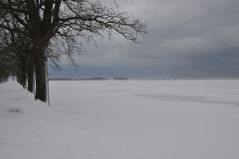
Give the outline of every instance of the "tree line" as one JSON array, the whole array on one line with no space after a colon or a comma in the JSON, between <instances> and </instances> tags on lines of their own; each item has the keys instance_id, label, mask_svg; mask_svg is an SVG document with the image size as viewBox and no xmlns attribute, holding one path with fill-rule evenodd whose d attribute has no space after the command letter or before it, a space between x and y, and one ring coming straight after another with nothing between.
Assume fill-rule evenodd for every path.
<instances>
[{"instance_id":1,"label":"tree line","mask_svg":"<svg viewBox=\"0 0 239 159\"><path fill-rule=\"evenodd\" d=\"M137 42L138 37L144 35L146 25L139 20L132 17L129 13L119 11L117 3L114 8L108 7L98 0L0 0L0 80L3 81L7 79L9 75L13 75L17 77L17 81L25 88L32 92L34 86L36 87L35 94L35 98L43 101L47 101L47 63L50 59L54 64L63 55L67 56L70 59L72 59L72 54L78 51L79 48L87 42L93 41L97 37L103 37L106 35L110 37L115 33L121 35L126 39L135 42Z\"/></svg>"}]
</instances>

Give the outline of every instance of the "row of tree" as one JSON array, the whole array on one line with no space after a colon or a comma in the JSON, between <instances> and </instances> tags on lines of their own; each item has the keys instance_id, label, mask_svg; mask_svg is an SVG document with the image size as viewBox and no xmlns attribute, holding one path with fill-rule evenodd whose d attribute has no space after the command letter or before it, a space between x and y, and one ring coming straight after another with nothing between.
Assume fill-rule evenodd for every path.
<instances>
[{"instance_id":1,"label":"row of tree","mask_svg":"<svg viewBox=\"0 0 239 159\"><path fill-rule=\"evenodd\" d=\"M145 24L136 19L132 18L128 13L119 11L118 7L112 8L106 7L101 1L97 0L0 0L0 72L1 80L5 80L11 73L17 77L19 83L28 88L29 91L33 92L33 86L36 85L35 98L43 101L47 101L47 61L50 60L54 61L58 60L61 55L66 55L71 59L72 53L77 52L80 47L86 42L92 41L97 37L103 37L108 34L109 38L113 33L117 33L123 36L125 39L137 42L138 35L143 35L145 32Z\"/></svg>"}]
</instances>

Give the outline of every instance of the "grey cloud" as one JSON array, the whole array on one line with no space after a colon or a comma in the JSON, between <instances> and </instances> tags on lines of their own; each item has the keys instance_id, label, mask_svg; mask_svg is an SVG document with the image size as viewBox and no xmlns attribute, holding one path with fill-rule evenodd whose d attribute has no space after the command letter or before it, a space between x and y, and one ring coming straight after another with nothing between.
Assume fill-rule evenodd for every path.
<instances>
[{"instance_id":1,"label":"grey cloud","mask_svg":"<svg viewBox=\"0 0 239 159\"><path fill-rule=\"evenodd\" d=\"M136 17L140 18L148 23L148 34L145 38L141 40L141 44L134 44L124 40L118 36L113 37L112 41L105 39L98 42L98 49L93 45L85 46L86 52L79 56L75 56L80 71L79 76L85 76L88 74L105 75L124 74L128 76L144 78L198 78L239 78L239 23L238 19L239 11L239 0L200 0L202 1L193 0L129 0L125 2L124 0L118 0L122 10L129 10L134 13ZM66 72L71 72L68 67Z\"/></svg>"}]
</instances>

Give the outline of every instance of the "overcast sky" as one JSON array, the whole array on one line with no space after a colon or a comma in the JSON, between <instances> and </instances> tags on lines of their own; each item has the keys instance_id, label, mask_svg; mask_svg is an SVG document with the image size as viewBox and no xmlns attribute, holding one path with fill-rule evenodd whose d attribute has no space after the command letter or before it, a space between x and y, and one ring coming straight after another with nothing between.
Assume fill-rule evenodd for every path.
<instances>
[{"instance_id":1,"label":"overcast sky","mask_svg":"<svg viewBox=\"0 0 239 159\"><path fill-rule=\"evenodd\" d=\"M92 44L84 47L84 52L80 55L75 55L74 57L78 67L71 66L61 61L62 71L50 71L51 77L77 77L81 78L86 77L102 76L102 77L125 76L132 78L162 79L167 78L239 78L239 0L126 0L118 0L122 10L127 10L137 18L148 24L148 33L144 38L140 39L141 44L135 44L118 36L113 37L110 42L107 37L98 41L98 47ZM110 5L113 0L104 0L105 5Z\"/></svg>"}]
</instances>

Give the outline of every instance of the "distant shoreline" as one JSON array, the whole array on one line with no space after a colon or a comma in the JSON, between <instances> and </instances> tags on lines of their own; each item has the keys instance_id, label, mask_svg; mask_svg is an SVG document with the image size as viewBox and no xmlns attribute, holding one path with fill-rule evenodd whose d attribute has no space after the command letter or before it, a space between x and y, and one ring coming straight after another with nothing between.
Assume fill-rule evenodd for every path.
<instances>
[{"instance_id":1,"label":"distant shoreline","mask_svg":"<svg viewBox=\"0 0 239 159\"><path fill-rule=\"evenodd\" d=\"M239 80L239 78L170 78L154 79L141 79L137 78L139 79L129 78L131 79L127 78L117 78L113 77L113 78L95 77L91 77L93 78L49 78L50 81L108 81L113 80L117 81L134 80L174 80L172 81L177 80Z\"/></svg>"},{"instance_id":2,"label":"distant shoreline","mask_svg":"<svg viewBox=\"0 0 239 159\"><path fill-rule=\"evenodd\" d=\"M92 80L128 80L128 78L124 77L115 77L111 78L97 77L92 77L88 78L49 78L49 80L56 81L56 80L65 81L77 81Z\"/></svg>"}]
</instances>

